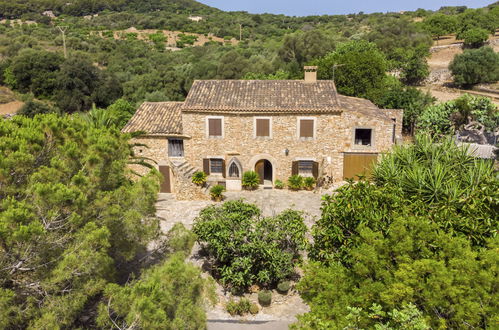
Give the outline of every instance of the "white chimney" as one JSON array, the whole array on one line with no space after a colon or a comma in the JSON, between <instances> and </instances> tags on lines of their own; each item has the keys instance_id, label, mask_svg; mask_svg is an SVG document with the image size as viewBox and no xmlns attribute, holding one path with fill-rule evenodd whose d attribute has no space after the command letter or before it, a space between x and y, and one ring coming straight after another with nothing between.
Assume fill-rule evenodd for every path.
<instances>
[{"instance_id":1,"label":"white chimney","mask_svg":"<svg viewBox=\"0 0 499 330\"><path fill-rule=\"evenodd\" d=\"M318 67L316 66L306 66L304 67L305 77L305 83L316 83L317 81L317 73Z\"/></svg>"}]
</instances>

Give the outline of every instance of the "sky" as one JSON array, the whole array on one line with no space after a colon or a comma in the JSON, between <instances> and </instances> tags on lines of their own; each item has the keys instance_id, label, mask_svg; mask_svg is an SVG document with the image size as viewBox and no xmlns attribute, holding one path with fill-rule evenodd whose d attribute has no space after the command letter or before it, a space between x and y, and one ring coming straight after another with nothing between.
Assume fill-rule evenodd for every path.
<instances>
[{"instance_id":1,"label":"sky","mask_svg":"<svg viewBox=\"0 0 499 330\"><path fill-rule=\"evenodd\" d=\"M326 14L342 14L357 13L361 11L365 13L380 12L396 12L404 10L415 10L419 8L429 9L433 10L438 9L442 6L457 6L464 5L472 8L483 7L494 2L496 0L198 0L198 1L217 8L227 11L247 11L251 13L265 13L284 14L294 16L321 15Z\"/></svg>"}]
</instances>

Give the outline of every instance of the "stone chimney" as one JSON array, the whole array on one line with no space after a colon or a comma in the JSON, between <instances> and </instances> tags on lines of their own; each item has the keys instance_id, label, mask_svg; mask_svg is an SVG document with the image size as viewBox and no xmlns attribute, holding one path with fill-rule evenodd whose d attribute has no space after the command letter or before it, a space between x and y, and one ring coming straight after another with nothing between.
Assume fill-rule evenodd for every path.
<instances>
[{"instance_id":1,"label":"stone chimney","mask_svg":"<svg viewBox=\"0 0 499 330\"><path fill-rule=\"evenodd\" d=\"M317 81L317 73L318 67L316 66L306 66L304 67L305 77L305 83L316 83Z\"/></svg>"}]
</instances>

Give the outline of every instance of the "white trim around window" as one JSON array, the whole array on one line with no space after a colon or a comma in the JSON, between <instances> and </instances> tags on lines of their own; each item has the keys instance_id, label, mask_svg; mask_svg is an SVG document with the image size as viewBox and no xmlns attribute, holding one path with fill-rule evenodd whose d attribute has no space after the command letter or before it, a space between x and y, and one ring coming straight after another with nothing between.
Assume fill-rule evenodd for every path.
<instances>
[{"instance_id":1,"label":"white trim around window","mask_svg":"<svg viewBox=\"0 0 499 330\"><path fill-rule=\"evenodd\" d=\"M258 117L254 117L253 124L253 135L255 139L272 139L273 137L273 124L272 117L264 117L260 116ZM257 136L257 119L268 119L269 121L269 135L270 136L266 137Z\"/></svg>"},{"instance_id":2,"label":"white trim around window","mask_svg":"<svg viewBox=\"0 0 499 330\"><path fill-rule=\"evenodd\" d=\"M297 139L300 140L304 141L311 140L315 140L317 137L317 118L315 117L297 117L297 125L296 129ZM313 138L307 138L301 137L300 130L301 127L300 122L302 120L313 120Z\"/></svg>"},{"instance_id":3,"label":"white trim around window","mask_svg":"<svg viewBox=\"0 0 499 330\"><path fill-rule=\"evenodd\" d=\"M206 138L213 139L220 139L225 137L225 121L224 116L206 116L205 121L205 134ZM209 133L209 119L221 119L221 127L222 135L220 136L210 136Z\"/></svg>"}]
</instances>

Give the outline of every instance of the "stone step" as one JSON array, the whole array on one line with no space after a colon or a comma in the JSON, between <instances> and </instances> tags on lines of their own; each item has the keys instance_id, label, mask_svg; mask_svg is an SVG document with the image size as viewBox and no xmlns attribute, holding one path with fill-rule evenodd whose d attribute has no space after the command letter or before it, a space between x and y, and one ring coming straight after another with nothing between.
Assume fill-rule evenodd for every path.
<instances>
[{"instance_id":1,"label":"stone step","mask_svg":"<svg viewBox=\"0 0 499 330\"><path fill-rule=\"evenodd\" d=\"M177 167L178 170L182 171L186 168L190 166L190 164L186 161L184 162Z\"/></svg>"}]
</instances>

